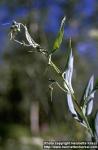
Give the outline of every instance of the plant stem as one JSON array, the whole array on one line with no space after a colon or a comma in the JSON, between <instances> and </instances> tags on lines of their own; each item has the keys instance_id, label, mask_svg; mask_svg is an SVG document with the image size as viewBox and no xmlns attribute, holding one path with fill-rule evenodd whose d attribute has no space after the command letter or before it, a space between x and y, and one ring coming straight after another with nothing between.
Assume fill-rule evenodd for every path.
<instances>
[{"instance_id":1,"label":"plant stem","mask_svg":"<svg viewBox=\"0 0 98 150\"><path fill-rule=\"evenodd\" d=\"M24 42L21 42L15 39L13 40L16 42L22 45L23 44L25 46L29 46L34 47L32 48L38 50L36 51L42 53L49 61L48 65L49 64L56 72L56 73L60 75L60 77L62 77L62 73L59 68L55 65L51 59L50 57L50 61L49 58L51 54L49 55L48 56L48 51L43 48L32 39L28 31L26 26L25 26L21 23L19 23L25 30L26 33L25 35L26 37L26 39L27 37L28 36L27 42L28 40L29 44L25 44ZM72 92L69 86L66 81L66 79L65 81L63 77L63 79L66 85L67 86L69 91L66 91L66 89L62 88L58 82L56 82L56 83L61 90L65 92L70 92L70 93L72 96L73 100L75 104L75 107L76 109L84 120L87 126L87 128L92 138L94 137L92 129L91 129L87 118L83 113L82 109L80 107L76 97L75 96L73 92L73 90ZM52 90L51 92L51 98L52 96ZM28 35L26 36L26 35L27 34Z\"/></svg>"},{"instance_id":2,"label":"plant stem","mask_svg":"<svg viewBox=\"0 0 98 150\"><path fill-rule=\"evenodd\" d=\"M57 81L56 83L57 85L62 91L67 93L67 91L62 87L61 86Z\"/></svg>"}]
</instances>

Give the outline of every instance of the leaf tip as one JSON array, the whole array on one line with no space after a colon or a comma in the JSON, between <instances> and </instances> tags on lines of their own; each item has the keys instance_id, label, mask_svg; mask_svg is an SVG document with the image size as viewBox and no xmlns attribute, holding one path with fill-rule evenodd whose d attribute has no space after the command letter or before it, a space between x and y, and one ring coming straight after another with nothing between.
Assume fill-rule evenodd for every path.
<instances>
[{"instance_id":1,"label":"leaf tip","mask_svg":"<svg viewBox=\"0 0 98 150\"><path fill-rule=\"evenodd\" d=\"M93 82L94 80L94 74L92 74L91 79Z\"/></svg>"},{"instance_id":2,"label":"leaf tip","mask_svg":"<svg viewBox=\"0 0 98 150\"><path fill-rule=\"evenodd\" d=\"M64 16L62 20L60 29L61 31L64 26L66 20L66 16Z\"/></svg>"}]
</instances>

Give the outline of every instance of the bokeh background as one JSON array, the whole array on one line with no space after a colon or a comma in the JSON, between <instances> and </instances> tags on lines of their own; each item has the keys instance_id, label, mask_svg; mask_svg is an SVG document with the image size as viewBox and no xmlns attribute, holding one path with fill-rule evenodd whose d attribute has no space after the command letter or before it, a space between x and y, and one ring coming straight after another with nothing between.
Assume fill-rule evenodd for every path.
<instances>
[{"instance_id":1,"label":"bokeh background","mask_svg":"<svg viewBox=\"0 0 98 150\"><path fill-rule=\"evenodd\" d=\"M65 32L63 42L61 47L59 51L54 54L53 60L63 72L66 60L66 51L69 45L69 38L72 37L72 45L74 57L74 63L73 86L79 101L80 100L84 89L87 82L92 74L95 74L95 80L98 76L98 0L12 0L0 0L0 150L32 150L30 149L38 150L42 149L42 141L51 139L71 141L78 141L91 140L86 130L77 123L72 117L68 109L66 98L66 95L56 87L54 88L53 95L53 101L51 102L50 98L49 83L48 79L52 77L59 80L56 74L47 66L47 62L43 56L38 53L29 53L29 48L23 47L14 42L10 41L9 33L11 24L13 20L26 24L31 35L34 39L38 43L49 50L51 49L56 36L59 29L62 18L66 16ZM94 105L93 116L98 107L97 93L94 101Z\"/></svg>"}]
</instances>

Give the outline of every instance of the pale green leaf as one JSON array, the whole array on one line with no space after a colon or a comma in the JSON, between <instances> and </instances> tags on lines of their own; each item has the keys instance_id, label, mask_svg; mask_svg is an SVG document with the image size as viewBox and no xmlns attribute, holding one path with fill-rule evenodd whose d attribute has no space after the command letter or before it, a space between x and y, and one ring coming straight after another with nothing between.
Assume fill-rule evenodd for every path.
<instances>
[{"instance_id":1,"label":"pale green leaf","mask_svg":"<svg viewBox=\"0 0 98 150\"><path fill-rule=\"evenodd\" d=\"M64 17L61 23L60 30L59 31L56 39L53 46L52 53L56 51L58 48L59 50L60 45L61 45L64 33L64 28L66 17Z\"/></svg>"}]
</instances>

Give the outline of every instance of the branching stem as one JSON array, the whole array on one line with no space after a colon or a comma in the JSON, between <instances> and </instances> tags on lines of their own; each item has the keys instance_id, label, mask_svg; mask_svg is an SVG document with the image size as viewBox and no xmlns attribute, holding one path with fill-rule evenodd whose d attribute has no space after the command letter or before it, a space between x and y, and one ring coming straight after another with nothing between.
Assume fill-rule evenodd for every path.
<instances>
[{"instance_id":1,"label":"branching stem","mask_svg":"<svg viewBox=\"0 0 98 150\"><path fill-rule=\"evenodd\" d=\"M52 54L48 54L48 51L43 48L31 38L31 37L26 26L21 23L16 23L19 24L19 28L20 26L24 28L25 32L25 36L28 42L28 44L27 44L23 41L21 42L15 39L15 34L14 36L12 31L11 34L11 38L12 36L11 40L13 40L19 44L25 46L33 48L35 51L39 52L45 56L48 60L48 64L52 67L57 74L59 74L60 77L62 77L62 71L55 65L51 59ZM64 81L67 87L68 87L68 91L61 86L57 81L55 82L60 89L64 92L68 92L66 93L70 92L70 94L71 94L76 108L79 113L84 120L87 126L87 128L92 138L94 137L93 132L90 126L87 118L83 113L82 109L80 107L76 97L75 96L73 92L73 90L72 92L68 84L64 78L63 79ZM51 86L50 85L51 91L51 101L52 99L52 94L53 90ZM20 32L20 29L19 30Z\"/></svg>"}]
</instances>

